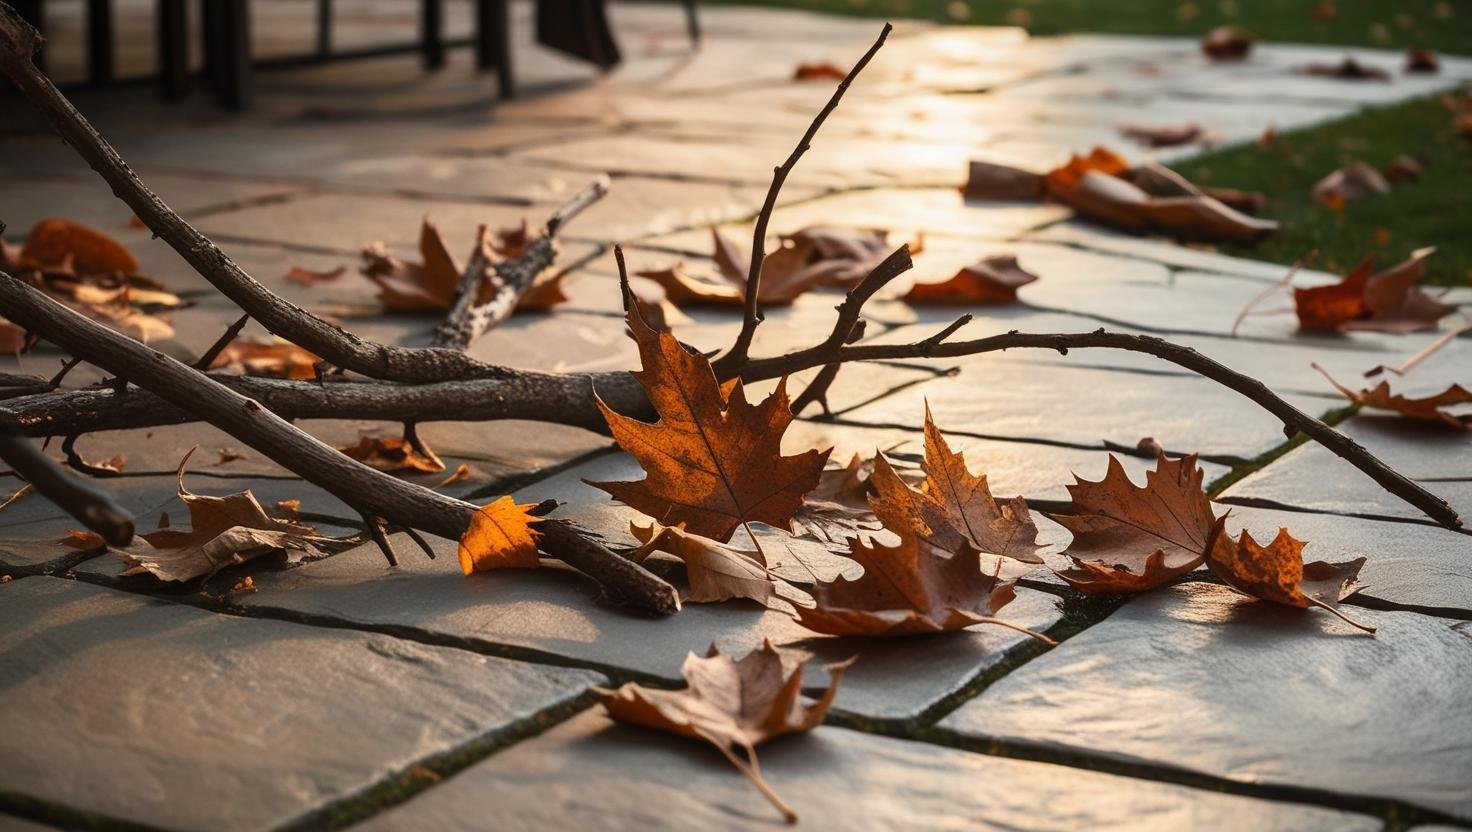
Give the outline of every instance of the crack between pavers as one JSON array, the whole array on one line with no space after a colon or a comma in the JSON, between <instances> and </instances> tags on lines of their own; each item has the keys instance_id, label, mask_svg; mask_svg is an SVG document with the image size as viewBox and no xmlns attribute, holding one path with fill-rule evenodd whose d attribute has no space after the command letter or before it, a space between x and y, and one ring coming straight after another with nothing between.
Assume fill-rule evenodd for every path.
<instances>
[{"instance_id":1,"label":"crack between pavers","mask_svg":"<svg viewBox=\"0 0 1472 832\"><path fill-rule=\"evenodd\" d=\"M1240 496L1226 496L1214 498L1214 502L1227 505L1285 511L1297 513L1345 517L1391 523L1399 523L1426 526L1464 535L1472 536L1472 528L1449 529L1429 518L1423 518L1376 514L1368 512L1359 512L1339 511L1284 503L1269 499Z\"/></svg>"},{"instance_id":2,"label":"crack between pavers","mask_svg":"<svg viewBox=\"0 0 1472 832\"><path fill-rule=\"evenodd\" d=\"M0 811L11 816L67 830L86 830L90 832L168 832L164 829L125 820L97 812L79 809L65 804L17 792L0 790Z\"/></svg>"}]
</instances>

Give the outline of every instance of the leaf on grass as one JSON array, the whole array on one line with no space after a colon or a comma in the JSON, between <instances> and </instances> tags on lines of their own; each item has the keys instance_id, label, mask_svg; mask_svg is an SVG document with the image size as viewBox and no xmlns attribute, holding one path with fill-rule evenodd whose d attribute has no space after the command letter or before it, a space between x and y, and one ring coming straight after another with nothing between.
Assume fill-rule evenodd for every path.
<instances>
[{"instance_id":1,"label":"leaf on grass","mask_svg":"<svg viewBox=\"0 0 1472 832\"><path fill-rule=\"evenodd\" d=\"M1216 143L1213 135L1200 124L1192 122L1187 124L1155 126L1122 125L1119 129L1121 136L1144 146L1154 148L1165 148L1193 144L1210 145Z\"/></svg>"},{"instance_id":2,"label":"leaf on grass","mask_svg":"<svg viewBox=\"0 0 1472 832\"><path fill-rule=\"evenodd\" d=\"M1330 173L1313 186L1310 193L1314 200L1336 211L1341 210L1345 203L1390 193L1391 187L1379 170L1363 162L1354 162Z\"/></svg>"},{"instance_id":3,"label":"leaf on grass","mask_svg":"<svg viewBox=\"0 0 1472 832\"><path fill-rule=\"evenodd\" d=\"M1140 488L1132 482L1117 458L1111 453L1105 478L1097 482L1078 479L1069 489L1075 511L1072 515L1048 515L1071 532L1074 538L1063 553L1073 561L1073 567L1056 573L1078 590L1089 593L1131 593L1154 588L1201 565L1216 520L1211 505L1202 487L1203 474L1194 455L1172 460L1160 454L1155 470L1146 473L1146 485Z\"/></svg>"},{"instance_id":4,"label":"leaf on grass","mask_svg":"<svg viewBox=\"0 0 1472 832\"><path fill-rule=\"evenodd\" d=\"M1223 25L1210 30L1203 38L1201 45L1203 53L1212 60L1241 60L1248 57L1257 38L1249 32L1239 27L1231 25Z\"/></svg>"},{"instance_id":5,"label":"leaf on grass","mask_svg":"<svg viewBox=\"0 0 1472 832\"><path fill-rule=\"evenodd\" d=\"M993 255L963 268L948 280L940 283L916 283L903 298L913 304L953 305L1004 304L1016 302L1018 289L1037 280L1038 276L1021 268L1015 255Z\"/></svg>"},{"instance_id":6,"label":"leaf on grass","mask_svg":"<svg viewBox=\"0 0 1472 832\"><path fill-rule=\"evenodd\" d=\"M1019 496L1000 503L992 496L985 475L975 476L967 467L962 453L952 451L926 406L924 480L918 489L906 484L882 455L876 457L872 483L876 493L871 502L874 511L885 527L898 534L912 534L946 552L960 551L968 544L981 552L1027 563L1042 563L1037 544L1038 531L1024 499Z\"/></svg>"},{"instance_id":7,"label":"leaf on grass","mask_svg":"<svg viewBox=\"0 0 1472 832\"><path fill-rule=\"evenodd\" d=\"M781 455L782 435L793 419L784 381L759 405L748 404L740 381L719 385L706 356L689 353L669 332L655 332L635 310L628 316L628 326L638 346L643 369L634 373L661 419L652 425L618 413L599 399L599 405L618 445L637 459L648 475L642 481L589 483L665 525L683 525L692 533L726 542L743 522L756 521L787 529L804 495L815 487L829 452L812 450L793 456Z\"/></svg>"},{"instance_id":8,"label":"leaf on grass","mask_svg":"<svg viewBox=\"0 0 1472 832\"><path fill-rule=\"evenodd\" d=\"M847 76L847 72L829 61L821 61L817 62L802 62L794 69L793 81L830 80L841 81Z\"/></svg>"},{"instance_id":9,"label":"leaf on grass","mask_svg":"<svg viewBox=\"0 0 1472 832\"><path fill-rule=\"evenodd\" d=\"M410 471L424 473L438 473L445 469L444 463L434 452L422 443L423 453L410 442L400 437L362 436L356 444L337 447L340 451L351 458L382 471L389 472Z\"/></svg>"},{"instance_id":10,"label":"leaf on grass","mask_svg":"<svg viewBox=\"0 0 1472 832\"><path fill-rule=\"evenodd\" d=\"M221 569L278 550L285 551L292 562L306 555L319 555L317 545L330 542L329 538L319 537L313 527L268 515L250 490L246 490L221 497L191 493L184 485L184 474L187 463L195 449L191 449L182 459L178 469L178 496L190 512L191 528L187 531L167 527L163 518L159 529L142 535L130 546L110 550L125 561L124 575L149 573L164 581L186 581L215 574Z\"/></svg>"},{"instance_id":11,"label":"leaf on grass","mask_svg":"<svg viewBox=\"0 0 1472 832\"><path fill-rule=\"evenodd\" d=\"M328 270L311 270L300 266L292 265L286 275L286 279L294 283L305 286L309 286L339 280L347 271L347 266L341 266Z\"/></svg>"},{"instance_id":12,"label":"leaf on grass","mask_svg":"<svg viewBox=\"0 0 1472 832\"><path fill-rule=\"evenodd\" d=\"M303 380L316 378L317 372L316 368L321 360L314 354L290 342L277 338L269 342L262 342L247 338L235 338L223 349L211 365L211 369L223 368L253 376Z\"/></svg>"},{"instance_id":13,"label":"leaf on grass","mask_svg":"<svg viewBox=\"0 0 1472 832\"><path fill-rule=\"evenodd\" d=\"M760 550L739 550L727 544L687 532L681 527L665 527L655 522L646 527L631 522L630 531L642 545L630 553L631 559L641 563L653 552L663 552L679 558L685 565L689 588L682 600L698 603L718 602L739 598L748 599L766 606L786 607L778 600L790 586L769 573ZM785 597L793 597L789 590Z\"/></svg>"},{"instance_id":14,"label":"leaf on grass","mask_svg":"<svg viewBox=\"0 0 1472 832\"><path fill-rule=\"evenodd\" d=\"M1394 159L1382 169L1381 173L1388 182L1411 181L1419 180L1425 172L1425 165L1422 160L1408 154L1402 154Z\"/></svg>"},{"instance_id":15,"label":"leaf on grass","mask_svg":"<svg viewBox=\"0 0 1472 832\"><path fill-rule=\"evenodd\" d=\"M447 311L453 301L461 276L461 270L449 252L437 227L425 218L421 227L419 246L422 263L409 263L389 254L386 245L378 242L368 244L363 250L362 274L378 285L382 304L390 311Z\"/></svg>"},{"instance_id":16,"label":"leaf on grass","mask_svg":"<svg viewBox=\"0 0 1472 832\"><path fill-rule=\"evenodd\" d=\"M767 640L763 647L736 661L712 646L704 658L689 653L681 669L688 687L673 692L628 683L615 690L594 688L612 719L710 743L761 790L790 822L797 818L762 779L754 750L758 744L786 734L806 732L821 724L838 690L841 677L855 659L824 666L831 679L820 699L811 706L804 704L802 657L784 656ZM746 752L744 761L733 753L733 747Z\"/></svg>"},{"instance_id":17,"label":"leaf on grass","mask_svg":"<svg viewBox=\"0 0 1472 832\"><path fill-rule=\"evenodd\" d=\"M1356 592L1360 587L1357 576L1367 559L1362 557L1347 562L1332 564L1324 561L1304 562L1302 554L1305 544L1292 537L1286 528L1280 528L1277 537L1266 547L1260 545L1245 530L1235 543L1223 532L1226 516L1216 522L1213 534L1221 540L1206 553L1206 561L1212 572L1234 589L1253 598L1299 608L1314 606L1324 608L1350 624L1372 634L1376 629L1351 620L1338 610L1338 602Z\"/></svg>"},{"instance_id":18,"label":"leaf on grass","mask_svg":"<svg viewBox=\"0 0 1472 832\"><path fill-rule=\"evenodd\" d=\"M459 544L458 551L459 562L465 575L505 568L534 568L540 565L536 548L540 537L533 524L538 520L528 512L536 504L517 504L509 494L480 507L472 516L471 521Z\"/></svg>"},{"instance_id":19,"label":"leaf on grass","mask_svg":"<svg viewBox=\"0 0 1472 832\"><path fill-rule=\"evenodd\" d=\"M1370 80L1387 82L1391 80L1391 74L1383 69L1362 64L1354 58L1348 56L1338 63L1312 63L1299 68L1299 72L1306 75L1347 80Z\"/></svg>"},{"instance_id":20,"label":"leaf on grass","mask_svg":"<svg viewBox=\"0 0 1472 832\"><path fill-rule=\"evenodd\" d=\"M1472 405L1472 391L1458 384L1453 384L1441 392L1433 395L1415 398L1393 393L1388 380L1383 380L1375 387L1354 391L1341 385L1315 363L1314 367L1346 398L1364 407L1394 412L1413 420L1432 422L1463 430L1472 429L1472 410L1463 406Z\"/></svg>"}]
</instances>

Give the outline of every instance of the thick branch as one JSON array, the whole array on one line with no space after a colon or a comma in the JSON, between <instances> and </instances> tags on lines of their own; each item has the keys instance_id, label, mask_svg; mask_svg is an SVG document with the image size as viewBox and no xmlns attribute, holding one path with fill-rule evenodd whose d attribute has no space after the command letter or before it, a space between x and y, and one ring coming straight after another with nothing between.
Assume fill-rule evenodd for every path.
<instances>
[{"instance_id":1,"label":"thick branch","mask_svg":"<svg viewBox=\"0 0 1472 832\"><path fill-rule=\"evenodd\" d=\"M515 371L477 361L454 349L392 347L366 341L324 321L276 295L245 272L206 237L181 218L144 185L116 151L33 64L30 57L40 37L9 5L0 1L0 70L18 87L34 107L47 118L61 137L74 148L157 237L163 240L212 285L270 331L300 345L334 365L376 378L405 382L429 382L459 379L504 377Z\"/></svg>"},{"instance_id":2,"label":"thick branch","mask_svg":"<svg viewBox=\"0 0 1472 832\"><path fill-rule=\"evenodd\" d=\"M477 507L370 468L327 446L252 400L182 363L75 313L19 280L0 272L0 314L89 361L205 419L309 482L322 487L362 513L452 539L462 537ZM543 531L546 550L599 581L615 598L658 614L678 610L677 594L669 584L643 569L629 570L629 562L586 538L566 523L553 523Z\"/></svg>"},{"instance_id":3,"label":"thick branch","mask_svg":"<svg viewBox=\"0 0 1472 832\"><path fill-rule=\"evenodd\" d=\"M1289 437L1301 431L1375 480L1390 493L1394 494L1448 528L1460 528L1462 523L1457 514L1446 502L1389 467L1353 440L1281 399L1259 380L1230 369L1192 349L1151 336L1111 333L1101 329L1090 333L1062 334L1028 334L1015 332L974 340L943 343L933 338L910 344L866 344L832 347L825 344L784 356L750 361L741 372L743 380L752 381L782 376L813 366L838 362L964 356L1016 348L1048 349L1063 353L1075 348L1110 348L1149 354L1183 367L1241 393L1281 420Z\"/></svg>"},{"instance_id":4,"label":"thick branch","mask_svg":"<svg viewBox=\"0 0 1472 832\"><path fill-rule=\"evenodd\" d=\"M875 42L838 85L829 101L816 116L786 161L774 169L773 179L763 205L756 219L751 258L745 290L745 300L742 327L728 352L715 362L715 369L719 377L728 377L746 362L757 325L761 319L758 301L761 271L765 256L765 245L768 225L781 189L786 178L804 153L828 116L837 106L854 79L867 65L884 43L893 26L886 22Z\"/></svg>"},{"instance_id":5,"label":"thick branch","mask_svg":"<svg viewBox=\"0 0 1472 832\"><path fill-rule=\"evenodd\" d=\"M134 532L134 519L129 511L117 503L110 493L83 479L66 471L53 459L45 454L30 440L0 431L0 457L37 491L112 545L123 546L131 542Z\"/></svg>"}]
</instances>

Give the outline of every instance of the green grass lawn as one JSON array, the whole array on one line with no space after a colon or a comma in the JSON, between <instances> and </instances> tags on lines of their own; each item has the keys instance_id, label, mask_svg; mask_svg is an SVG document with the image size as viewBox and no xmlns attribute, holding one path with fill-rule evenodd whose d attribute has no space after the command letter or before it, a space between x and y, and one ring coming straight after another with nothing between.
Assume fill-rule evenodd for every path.
<instances>
[{"instance_id":1,"label":"green grass lawn","mask_svg":"<svg viewBox=\"0 0 1472 832\"><path fill-rule=\"evenodd\" d=\"M1272 200L1262 215L1282 221L1282 230L1255 248L1224 247L1225 252L1287 264L1313 250L1319 253L1315 268L1344 274L1368 254L1375 254L1380 265L1390 265L1420 246L1437 246L1439 252L1427 261L1427 282L1458 286L1472 282L1472 140L1456 134L1451 114L1436 96L1385 107L1367 109L1347 118L1283 135L1282 147L1268 149L1250 145L1221 150L1172 166L1198 184L1260 191ZM1381 168L1403 153L1419 157L1426 165L1422 180L1393 183L1391 194L1348 203L1337 213L1311 199L1309 191L1321 177L1350 161L1362 161Z\"/></svg>"},{"instance_id":2,"label":"green grass lawn","mask_svg":"<svg viewBox=\"0 0 1472 832\"><path fill-rule=\"evenodd\" d=\"M1472 56L1472 4L1462 0L1304 0L1004 0L764 0L714 0L802 8L855 16L921 18L956 23L1023 26L1038 36L1076 31L1197 37L1212 27L1226 22L1242 26L1265 40L1401 48L1420 46ZM1321 8L1333 7L1336 14L1314 13Z\"/></svg>"}]
</instances>

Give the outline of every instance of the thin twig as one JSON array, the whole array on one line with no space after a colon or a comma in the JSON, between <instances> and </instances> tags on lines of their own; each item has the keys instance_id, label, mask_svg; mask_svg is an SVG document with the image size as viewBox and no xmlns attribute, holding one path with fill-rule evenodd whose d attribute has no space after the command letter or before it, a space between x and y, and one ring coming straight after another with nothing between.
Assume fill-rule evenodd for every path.
<instances>
[{"instance_id":1,"label":"thin twig","mask_svg":"<svg viewBox=\"0 0 1472 832\"><path fill-rule=\"evenodd\" d=\"M75 449L75 443L80 437L81 433L72 433L65 437L61 446L61 450L65 456L67 465L78 472L91 477L102 478L109 478L121 476L121 472L113 468L93 465L85 460Z\"/></svg>"},{"instance_id":2,"label":"thin twig","mask_svg":"<svg viewBox=\"0 0 1472 832\"><path fill-rule=\"evenodd\" d=\"M193 365L197 370L209 370L214 362L241 332L250 319L249 314L244 314L226 329L221 336Z\"/></svg>"},{"instance_id":3,"label":"thin twig","mask_svg":"<svg viewBox=\"0 0 1472 832\"><path fill-rule=\"evenodd\" d=\"M1365 378L1373 377L1387 370L1399 376L1403 376L1422 362L1464 333L1472 329L1472 321L1446 332L1422 349L1407 359L1397 367L1388 367L1382 364L1364 373Z\"/></svg>"},{"instance_id":4,"label":"thin twig","mask_svg":"<svg viewBox=\"0 0 1472 832\"><path fill-rule=\"evenodd\" d=\"M875 42L838 85L830 99L815 117L787 160L774 169L773 178L764 202L755 222L752 251L746 284L742 326L730 350L717 361L717 376L728 377L730 369L739 367L746 362L757 325L762 320L758 302L761 270L764 261L767 228L781 189L788 175L805 152L829 114L835 109L854 79L867 65L883 44L892 30L892 25L886 22Z\"/></svg>"},{"instance_id":5,"label":"thin twig","mask_svg":"<svg viewBox=\"0 0 1472 832\"><path fill-rule=\"evenodd\" d=\"M385 557L390 567L395 567L399 565L397 556L384 527L385 519L369 514L362 514L363 519L368 528L373 539Z\"/></svg>"},{"instance_id":6,"label":"thin twig","mask_svg":"<svg viewBox=\"0 0 1472 832\"><path fill-rule=\"evenodd\" d=\"M1241 325L1252 309L1267 298L1289 285L1303 266L1314 261L1317 256L1317 250L1311 250L1297 260L1280 280L1265 289L1249 301L1247 305L1241 310L1234 321L1230 330L1230 337L1235 338Z\"/></svg>"},{"instance_id":7,"label":"thin twig","mask_svg":"<svg viewBox=\"0 0 1472 832\"><path fill-rule=\"evenodd\" d=\"M81 363L81 358L72 358L63 362L61 369L47 382L47 386L52 389L58 389L66 376L77 366Z\"/></svg>"},{"instance_id":8,"label":"thin twig","mask_svg":"<svg viewBox=\"0 0 1472 832\"><path fill-rule=\"evenodd\" d=\"M116 502L111 494L68 472L26 438L0 432L0 457L41 494L112 545L124 546L131 542L134 532L134 519L129 511Z\"/></svg>"},{"instance_id":9,"label":"thin twig","mask_svg":"<svg viewBox=\"0 0 1472 832\"><path fill-rule=\"evenodd\" d=\"M811 404L815 402L820 406L824 415L828 417L832 415L827 398L827 393L842 367L840 363L825 364L813 380L792 403L791 410L794 415L799 415Z\"/></svg>"}]
</instances>

